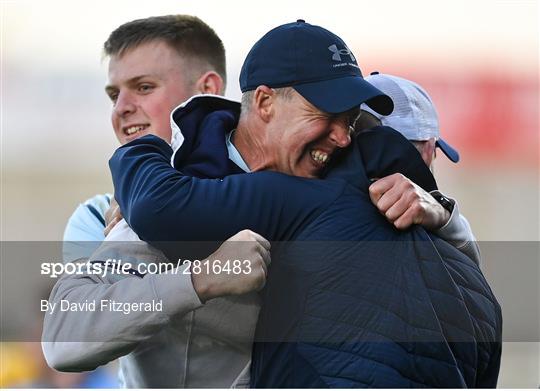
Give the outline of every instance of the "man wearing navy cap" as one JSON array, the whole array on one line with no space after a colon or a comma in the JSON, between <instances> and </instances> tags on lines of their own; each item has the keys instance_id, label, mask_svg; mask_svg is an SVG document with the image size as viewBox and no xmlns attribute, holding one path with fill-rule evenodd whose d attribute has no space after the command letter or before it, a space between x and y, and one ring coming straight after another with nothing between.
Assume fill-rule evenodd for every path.
<instances>
[{"instance_id":1,"label":"man wearing navy cap","mask_svg":"<svg viewBox=\"0 0 540 391\"><path fill-rule=\"evenodd\" d=\"M256 171L268 169L303 177L319 177L334 152L347 146L350 141L350 126L363 119L353 102L366 101L361 105L372 114L389 121L402 117L404 99L398 99L397 110L392 111L392 100L402 97L393 95L394 90L383 85L373 76L363 79L353 53L339 37L299 21L273 30L253 46L244 63L240 77L240 84L242 92L242 112L237 130L229 137L231 149L244 149L237 155L245 171ZM392 205L387 203L387 197L379 202L384 192L389 190L392 184L395 194L410 200L409 209L394 217L390 210L391 221L398 229L405 229L414 223L420 224L455 245L479 263L479 254L475 240L467 221L463 219L458 220L459 213L451 213L455 200L448 200L439 193L434 193L435 199L405 177L391 176L380 181L372 187L373 203L382 205L379 209L384 215ZM268 96L277 102L276 125L265 130L253 125L253 106L258 104L257 98L263 100ZM406 181L415 192L417 197L410 197L410 192L395 189L400 181ZM429 108L426 103L421 109L427 117ZM426 124L417 131L427 135ZM426 150L422 155L429 156L427 148L432 142L424 143ZM300 105L303 111L294 111L290 108ZM415 121L410 128L423 125ZM453 159L459 159L459 155L454 151ZM283 56L274 55L278 49ZM294 40L289 39L294 33Z\"/></svg>"},{"instance_id":2,"label":"man wearing navy cap","mask_svg":"<svg viewBox=\"0 0 540 391\"><path fill-rule=\"evenodd\" d=\"M301 20L271 30L254 45L245 61L240 74L240 87L243 93L240 120L231 140L240 153L243 160L251 171L272 170L303 177L318 177L336 150L347 147L350 142L350 128L358 116L360 104L364 103L380 114L389 115L394 107L390 98L364 80L354 55L339 37L320 27L311 25Z\"/></svg>"},{"instance_id":3,"label":"man wearing navy cap","mask_svg":"<svg viewBox=\"0 0 540 391\"><path fill-rule=\"evenodd\" d=\"M126 219L138 235L174 258L174 249L163 245L164 241L199 240L223 240L230 233L247 227L274 241L293 241L274 260L263 296L264 303L257 328L250 385L258 387L488 387L496 385L500 356L501 309L475 263L445 242L436 238L417 225L403 232L390 226L368 199L369 178L382 177L397 166L427 190L437 189L432 175L412 145L394 130L383 127L360 134L351 144L351 133L363 102L381 115L391 114L392 99L363 79L353 54L339 37L320 27L299 21L274 28L256 43L248 55L241 72L242 112L233 102L214 97L197 97L172 113L175 126L190 137L176 151L155 136L146 136L119 148L110 161L116 195ZM227 139L226 149L208 142L218 138ZM310 179L322 174L331 162L333 166L323 180ZM243 175L226 175L244 171L266 171ZM377 165L368 154L379 153ZM203 173L201 162L213 163ZM352 144L347 154L336 153Z\"/></svg>"}]
</instances>

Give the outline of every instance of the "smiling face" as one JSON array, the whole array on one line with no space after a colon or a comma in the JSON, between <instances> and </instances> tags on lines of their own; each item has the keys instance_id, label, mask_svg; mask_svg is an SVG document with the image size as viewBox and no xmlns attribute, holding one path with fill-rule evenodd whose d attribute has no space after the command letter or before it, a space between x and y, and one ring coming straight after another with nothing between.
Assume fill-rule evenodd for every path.
<instances>
[{"instance_id":1,"label":"smiling face","mask_svg":"<svg viewBox=\"0 0 540 391\"><path fill-rule=\"evenodd\" d=\"M317 109L294 90L289 98L278 97L275 102L275 113L267 131L266 147L272 159L269 169L292 175L310 178L317 178L331 159L331 155L339 148L344 148L350 144L349 123L359 110L338 115L327 114Z\"/></svg>"},{"instance_id":2,"label":"smiling face","mask_svg":"<svg viewBox=\"0 0 540 391\"><path fill-rule=\"evenodd\" d=\"M111 119L115 134L120 143L124 144L134 139L147 134L153 134L169 142L171 141L170 113L178 105L196 93L195 84L190 73L187 68L187 63L180 54L163 41L157 40L141 44L119 55L111 56L109 64L108 83L105 89L113 104Z\"/></svg>"}]
</instances>

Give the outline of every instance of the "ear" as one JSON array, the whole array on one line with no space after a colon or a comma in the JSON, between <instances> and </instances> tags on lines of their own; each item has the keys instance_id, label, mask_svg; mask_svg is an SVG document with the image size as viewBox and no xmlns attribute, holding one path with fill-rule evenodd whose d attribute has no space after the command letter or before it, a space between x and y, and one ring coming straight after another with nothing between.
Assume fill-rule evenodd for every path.
<instances>
[{"instance_id":1,"label":"ear","mask_svg":"<svg viewBox=\"0 0 540 391\"><path fill-rule=\"evenodd\" d=\"M421 151L420 151L422 158L428 167L431 167L434 157L435 159L436 140L435 138L431 138L422 143Z\"/></svg>"},{"instance_id":2,"label":"ear","mask_svg":"<svg viewBox=\"0 0 540 391\"><path fill-rule=\"evenodd\" d=\"M258 86L253 95L252 110L257 113L260 118L265 122L269 122L273 115L275 108L274 106L276 102L277 95L273 89L264 85L260 85L262 86Z\"/></svg>"},{"instance_id":3,"label":"ear","mask_svg":"<svg viewBox=\"0 0 540 391\"><path fill-rule=\"evenodd\" d=\"M208 71L201 76L196 82L195 89L198 93L205 94L223 95L224 83L222 77L214 71Z\"/></svg>"}]
</instances>

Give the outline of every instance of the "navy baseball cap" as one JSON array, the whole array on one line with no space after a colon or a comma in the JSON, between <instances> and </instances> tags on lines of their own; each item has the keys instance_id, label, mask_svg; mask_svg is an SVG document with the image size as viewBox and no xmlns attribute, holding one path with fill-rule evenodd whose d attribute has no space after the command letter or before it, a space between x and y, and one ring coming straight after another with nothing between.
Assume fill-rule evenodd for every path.
<instances>
[{"instance_id":1,"label":"navy baseball cap","mask_svg":"<svg viewBox=\"0 0 540 391\"><path fill-rule=\"evenodd\" d=\"M296 22L282 25L268 32L252 47L245 60L240 75L240 87L242 92L254 90L261 84L273 88L292 87L309 102L322 111L333 114L347 111L364 103L377 112L383 115L388 115L394 110L391 98L365 80L353 54L341 38L324 28L306 23L303 19Z\"/></svg>"}]
</instances>

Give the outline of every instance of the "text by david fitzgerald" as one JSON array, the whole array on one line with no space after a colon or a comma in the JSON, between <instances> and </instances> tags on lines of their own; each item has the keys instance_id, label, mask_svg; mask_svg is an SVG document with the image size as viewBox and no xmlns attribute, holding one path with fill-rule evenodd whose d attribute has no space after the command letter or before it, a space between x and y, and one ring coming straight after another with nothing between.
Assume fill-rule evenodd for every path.
<instances>
[{"instance_id":1,"label":"text by david fitzgerald","mask_svg":"<svg viewBox=\"0 0 540 391\"><path fill-rule=\"evenodd\" d=\"M162 300L153 300L149 302L120 302L113 300L96 300L80 302L72 302L68 300L62 300L58 303L50 302L47 300L41 300L40 308L42 312L46 312L52 315L57 310L61 312L93 312L97 311L106 312L119 312L127 315L133 312L162 312Z\"/></svg>"}]
</instances>

